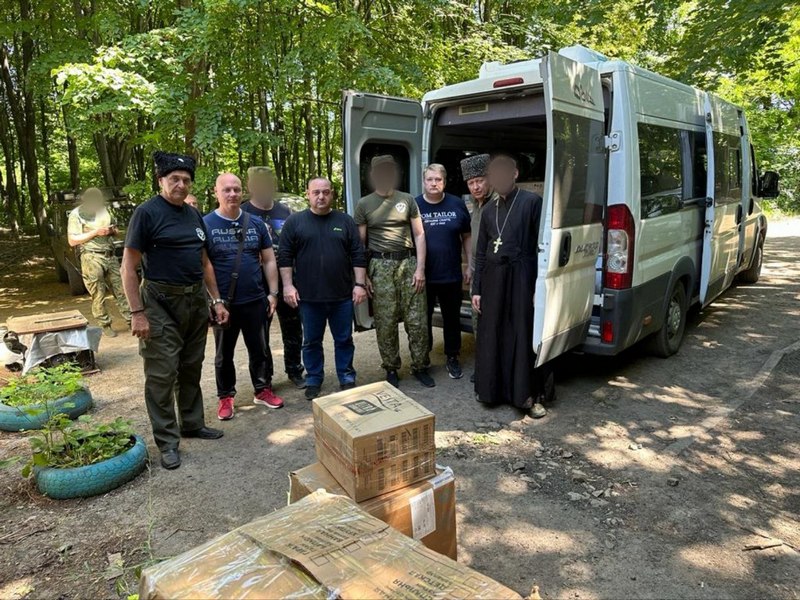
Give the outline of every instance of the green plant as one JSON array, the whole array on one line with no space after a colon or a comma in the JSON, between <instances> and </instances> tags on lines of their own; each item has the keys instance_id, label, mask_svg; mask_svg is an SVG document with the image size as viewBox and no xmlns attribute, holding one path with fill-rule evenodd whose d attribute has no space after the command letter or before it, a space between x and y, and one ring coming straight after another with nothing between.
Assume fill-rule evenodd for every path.
<instances>
[{"instance_id":1,"label":"green plant","mask_svg":"<svg viewBox=\"0 0 800 600\"><path fill-rule=\"evenodd\" d=\"M57 414L51 417L40 433L30 438L33 455L22 471L23 476L29 476L35 467L71 468L91 465L117 456L132 446L133 442L132 422L120 417L109 423L97 423L89 416L81 416L76 424L64 414Z\"/></svg>"},{"instance_id":2,"label":"green plant","mask_svg":"<svg viewBox=\"0 0 800 600\"><path fill-rule=\"evenodd\" d=\"M35 369L25 376L10 381L7 385L0 389L0 402L9 406L20 407L41 404L72 394L80 390L83 384L83 376L79 367L69 362L55 367Z\"/></svg>"}]
</instances>

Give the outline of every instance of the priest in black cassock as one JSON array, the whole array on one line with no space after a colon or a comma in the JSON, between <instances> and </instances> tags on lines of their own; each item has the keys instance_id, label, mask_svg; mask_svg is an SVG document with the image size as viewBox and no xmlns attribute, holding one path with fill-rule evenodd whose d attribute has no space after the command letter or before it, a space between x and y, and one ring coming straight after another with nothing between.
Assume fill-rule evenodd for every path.
<instances>
[{"instance_id":1,"label":"priest in black cassock","mask_svg":"<svg viewBox=\"0 0 800 600\"><path fill-rule=\"evenodd\" d=\"M473 307L481 314L477 339L475 389L478 401L488 404L511 404L527 412L534 419L547 415L543 404L553 396L553 380L549 368L534 369L535 357L532 345L534 298L537 274L538 235L543 199L537 194L520 189L516 184L518 173L516 160L506 153L492 157L488 172L490 184L500 197L490 203L482 213L477 244L472 292Z\"/></svg>"}]
</instances>

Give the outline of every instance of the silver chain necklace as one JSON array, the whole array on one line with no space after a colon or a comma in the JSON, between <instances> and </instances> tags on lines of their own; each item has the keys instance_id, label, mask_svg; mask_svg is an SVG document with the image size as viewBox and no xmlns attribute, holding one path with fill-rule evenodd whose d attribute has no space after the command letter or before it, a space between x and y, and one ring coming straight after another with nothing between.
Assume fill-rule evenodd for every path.
<instances>
[{"instance_id":1,"label":"silver chain necklace","mask_svg":"<svg viewBox=\"0 0 800 600\"><path fill-rule=\"evenodd\" d=\"M519 190L519 188L517 188L508 211L505 217L502 227L499 224L499 198L496 202L497 206L496 214L495 215L496 227L498 231L498 238L493 242L494 248L494 253L497 254L502 243L502 234L507 224L508 220L517 198Z\"/></svg>"}]
</instances>

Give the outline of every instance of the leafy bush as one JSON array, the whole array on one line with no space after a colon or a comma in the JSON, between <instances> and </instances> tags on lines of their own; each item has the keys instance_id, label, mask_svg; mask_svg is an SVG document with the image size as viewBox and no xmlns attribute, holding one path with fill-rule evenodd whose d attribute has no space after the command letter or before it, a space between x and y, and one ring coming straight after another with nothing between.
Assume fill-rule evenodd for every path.
<instances>
[{"instance_id":1,"label":"leafy bush","mask_svg":"<svg viewBox=\"0 0 800 600\"><path fill-rule=\"evenodd\" d=\"M82 389L83 377L79 367L69 362L55 367L35 369L25 376L12 380L4 387L0 389L0 402L9 406L19 407L45 403L69 395Z\"/></svg>"},{"instance_id":2,"label":"leafy bush","mask_svg":"<svg viewBox=\"0 0 800 600\"><path fill-rule=\"evenodd\" d=\"M107 424L95 423L93 419L86 415L79 417L77 424L64 414L55 414L47 423L39 434L30 438L33 457L23 470L23 476L30 476L34 466L41 467L70 468L92 465L117 456L131 447L134 443L132 423L126 419L118 418Z\"/></svg>"}]
</instances>

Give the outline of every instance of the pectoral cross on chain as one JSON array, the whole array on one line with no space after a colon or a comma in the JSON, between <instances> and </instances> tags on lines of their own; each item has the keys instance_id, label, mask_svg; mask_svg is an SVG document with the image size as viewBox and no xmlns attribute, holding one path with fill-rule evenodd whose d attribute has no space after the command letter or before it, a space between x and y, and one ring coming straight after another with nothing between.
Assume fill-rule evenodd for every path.
<instances>
[{"instance_id":1,"label":"pectoral cross on chain","mask_svg":"<svg viewBox=\"0 0 800 600\"><path fill-rule=\"evenodd\" d=\"M493 242L494 248L494 253L497 254L499 250L500 247L503 243L500 237L499 237Z\"/></svg>"}]
</instances>

